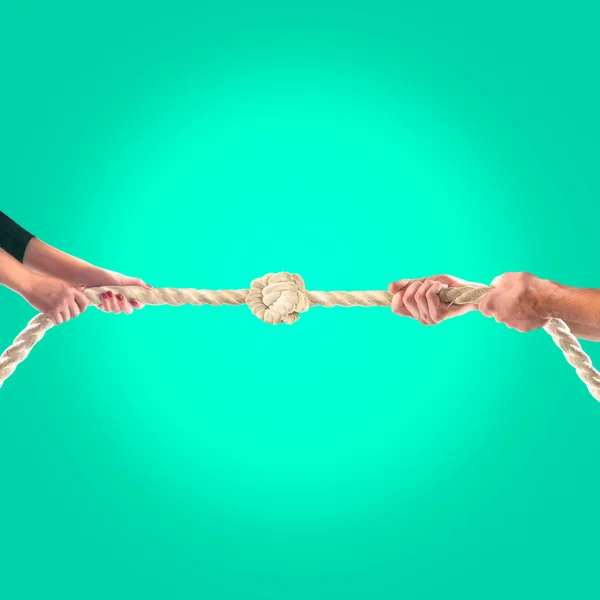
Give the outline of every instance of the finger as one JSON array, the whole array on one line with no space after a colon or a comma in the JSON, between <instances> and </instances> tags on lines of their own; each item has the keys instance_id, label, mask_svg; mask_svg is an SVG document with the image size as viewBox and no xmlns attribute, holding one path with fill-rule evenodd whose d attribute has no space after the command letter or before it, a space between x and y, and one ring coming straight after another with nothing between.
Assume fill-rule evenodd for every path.
<instances>
[{"instance_id":1,"label":"finger","mask_svg":"<svg viewBox=\"0 0 600 600\"><path fill-rule=\"evenodd\" d=\"M118 314L122 312L121 309L120 305L112 291L108 291L109 301L109 305L111 310L114 314Z\"/></svg>"},{"instance_id":2,"label":"finger","mask_svg":"<svg viewBox=\"0 0 600 600\"><path fill-rule=\"evenodd\" d=\"M71 318L75 318L79 316L81 314L81 310L74 298L69 305L69 310Z\"/></svg>"},{"instance_id":3,"label":"finger","mask_svg":"<svg viewBox=\"0 0 600 600\"><path fill-rule=\"evenodd\" d=\"M130 286L138 286L143 287L147 289L152 289L152 286L144 282L142 279L138 278L130 278L128 277L124 279L126 281L125 285Z\"/></svg>"},{"instance_id":4,"label":"finger","mask_svg":"<svg viewBox=\"0 0 600 600\"><path fill-rule=\"evenodd\" d=\"M141 279L137 279L138 283L137 285L139 285L147 289L152 289L152 286L146 283L142 280Z\"/></svg>"},{"instance_id":5,"label":"finger","mask_svg":"<svg viewBox=\"0 0 600 600\"><path fill-rule=\"evenodd\" d=\"M402 279L389 284L388 289L391 293L396 293L401 290L405 288L412 283L417 282L423 282L428 278L422 278Z\"/></svg>"},{"instance_id":6,"label":"finger","mask_svg":"<svg viewBox=\"0 0 600 600\"><path fill-rule=\"evenodd\" d=\"M126 314L130 314L134 311L130 303L124 295L120 293L116 295L116 298L122 311Z\"/></svg>"},{"instance_id":7,"label":"finger","mask_svg":"<svg viewBox=\"0 0 600 600\"><path fill-rule=\"evenodd\" d=\"M415 300L419 316L419 320L422 324L427 325L431 324L428 303L426 293L434 285L434 281L430 280L425 280L415 294Z\"/></svg>"},{"instance_id":8,"label":"finger","mask_svg":"<svg viewBox=\"0 0 600 600\"><path fill-rule=\"evenodd\" d=\"M490 285L492 287L497 287L501 282L505 274L503 274L498 276L493 279Z\"/></svg>"},{"instance_id":9,"label":"finger","mask_svg":"<svg viewBox=\"0 0 600 600\"><path fill-rule=\"evenodd\" d=\"M68 321L71 317L70 313L69 306L64 306L59 309L60 316L61 314L63 321L63 323Z\"/></svg>"},{"instance_id":10,"label":"finger","mask_svg":"<svg viewBox=\"0 0 600 600\"><path fill-rule=\"evenodd\" d=\"M86 295L82 291L75 290L74 299L80 311L80 314L84 312L90 303L90 302Z\"/></svg>"},{"instance_id":11,"label":"finger","mask_svg":"<svg viewBox=\"0 0 600 600\"><path fill-rule=\"evenodd\" d=\"M139 302L138 300L134 299L130 301L130 302L133 308L139 310L145 306L145 304Z\"/></svg>"},{"instance_id":12,"label":"finger","mask_svg":"<svg viewBox=\"0 0 600 600\"><path fill-rule=\"evenodd\" d=\"M403 300L403 296L404 296L403 292L397 292L392 299L391 308L393 313L398 314L404 316L410 316L404 305Z\"/></svg>"},{"instance_id":13,"label":"finger","mask_svg":"<svg viewBox=\"0 0 600 600\"><path fill-rule=\"evenodd\" d=\"M484 299L488 300L484 303L483 310L483 314L488 317L492 317L499 323L506 322L506 314L502 307L498 305L496 298L492 296L488 296Z\"/></svg>"},{"instance_id":14,"label":"finger","mask_svg":"<svg viewBox=\"0 0 600 600\"><path fill-rule=\"evenodd\" d=\"M106 312L111 312L111 307L108 292L104 292L101 294L102 300L102 309Z\"/></svg>"},{"instance_id":15,"label":"finger","mask_svg":"<svg viewBox=\"0 0 600 600\"><path fill-rule=\"evenodd\" d=\"M442 289L449 286L438 281L437 281L426 291L426 299L429 312L430 322L433 324L437 324L443 320L442 305L439 294Z\"/></svg>"},{"instance_id":16,"label":"finger","mask_svg":"<svg viewBox=\"0 0 600 600\"><path fill-rule=\"evenodd\" d=\"M404 280L400 280L390 283L388 287L388 291L393 294L395 294L406 287L411 281L412 280L406 279L402 279Z\"/></svg>"},{"instance_id":17,"label":"finger","mask_svg":"<svg viewBox=\"0 0 600 600\"><path fill-rule=\"evenodd\" d=\"M421 287L422 283L419 281L410 284L406 290L403 298L403 302L406 309L414 319L419 320L419 314L416 302L414 297L418 289Z\"/></svg>"},{"instance_id":18,"label":"finger","mask_svg":"<svg viewBox=\"0 0 600 600\"><path fill-rule=\"evenodd\" d=\"M492 312L489 308L489 295L483 298L480 302L478 306L478 309L480 313L484 316L488 318L492 316Z\"/></svg>"},{"instance_id":19,"label":"finger","mask_svg":"<svg viewBox=\"0 0 600 600\"><path fill-rule=\"evenodd\" d=\"M62 316L58 310L56 310L49 314L53 321L54 321L55 325L59 325L63 323L63 321L64 321Z\"/></svg>"},{"instance_id":20,"label":"finger","mask_svg":"<svg viewBox=\"0 0 600 600\"><path fill-rule=\"evenodd\" d=\"M448 309L445 318L453 318L467 313L474 309L472 304L465 304L463 305L451 305Z\"/></svg>"}]
</instances>

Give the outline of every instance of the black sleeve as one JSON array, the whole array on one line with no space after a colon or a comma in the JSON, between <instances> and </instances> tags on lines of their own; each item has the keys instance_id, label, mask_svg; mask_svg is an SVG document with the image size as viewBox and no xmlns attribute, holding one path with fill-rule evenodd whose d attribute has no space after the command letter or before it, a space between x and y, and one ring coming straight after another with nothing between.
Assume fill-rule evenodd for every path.
<instances>
[{"instance_id":1,"label":"black sleeve","mask_svg":"<svg viewBox=\"0 0 600 600\"><path fill-rule=\"evenodd\" d=\"M0 211L0 247L19 261L23 262L24 255L29 242L34 236L19 225L4 213Z\"/></svg>"}]
</instances>

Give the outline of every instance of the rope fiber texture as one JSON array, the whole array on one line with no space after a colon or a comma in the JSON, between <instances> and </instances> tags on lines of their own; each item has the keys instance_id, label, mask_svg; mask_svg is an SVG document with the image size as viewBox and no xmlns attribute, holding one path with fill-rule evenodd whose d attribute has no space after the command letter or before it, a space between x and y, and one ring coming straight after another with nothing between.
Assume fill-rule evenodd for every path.
<instances>
[{"instance_id":1,"label":"rope fiber texture","mask_svg":"<svg viewBox=\"0 0 600 600\"><path fill-rule=\"evenodd\" d=\"M299 319L299 314L314 306L332 307L336 306L387 307L391 305L393 295L386 291L331 291L307 291L301 276L284 272L275 274L270 273L253 281L250 289L228 290L200 290L189 288L158 288L148 289L136 286L111 286L90 288L83 291L93 305L101 304L101 293L111 291L115 294L121 293L130 300L135 299L145 304L178 306L183 305L248 305L253 314L267 324L292 323ZM552 337L595 399L600 401L600 373L594 369L589 358L583 351L577 339L571 333L567 325L560 319L552 318L544 328ZM0 387L21 362L25 360L33 347L55 323L49 316L39 312L16 338L13 343L0 357ZM442 302L458 304L478 304L492 288L476 284L467 286L442 288L439 295Z\"/></svg>"}]
</instances>

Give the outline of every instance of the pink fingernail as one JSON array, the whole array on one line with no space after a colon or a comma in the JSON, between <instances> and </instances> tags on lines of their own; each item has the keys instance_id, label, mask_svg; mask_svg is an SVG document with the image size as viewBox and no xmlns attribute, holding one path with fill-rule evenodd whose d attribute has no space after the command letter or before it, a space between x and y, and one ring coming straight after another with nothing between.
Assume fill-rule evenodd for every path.
<instances>
[{"instance_id":1,"label":"pink fingernail","mask_svg":"<svg viewBox=\"0 0 600 600\"><path fill-rule=\"evenodd\" d=\"M103 299L106 299L108 296L109 295L105 292L104 291L101 295Z\"/></svg>"},{"instance_id":2,"label":"pink fingernail","mask_svg":"<svg viewBox=\"0 0 600 600\"><path fill-rule=\"evenodd\" d=\"M124 296L120 293L116 295L117 300L122 301L124 298Z\"/></svg>"},{"instance_id":3,"label":"pink fingernail","mask_svg":"<svg viewBox=\"0 0 600 600\"><path fill-rule=\"evenodd\" d=\"M113 292L109 290L107 293L107 297L110 298L114 297L113 296Z\"/></svg>"}]
</instances>

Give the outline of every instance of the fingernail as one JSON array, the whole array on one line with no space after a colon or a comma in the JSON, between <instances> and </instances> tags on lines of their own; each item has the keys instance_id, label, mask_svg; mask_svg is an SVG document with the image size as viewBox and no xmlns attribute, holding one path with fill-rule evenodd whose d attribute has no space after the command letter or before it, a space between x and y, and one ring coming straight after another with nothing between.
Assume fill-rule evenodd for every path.
<instances>
[{"instance_id":1,"label":"fingernail","mask_svg":"<svg viewBox=\"0 0 600 600\"><path fill-rule=\"evenodd\" d=\"M105 292L104 291L101 295L103 299L106 299L108 296L109 295Z\"/></svg>"},{"instance_id":2,"label":"fingernail","mask_svg":"<svg viewBox=\"0 0 600 600\"><path fill-rule=\"evenodd\" d=\"M131 300L131 302L130 302L132 306L138 306L138 301L134 299L135 300Z\"/></svg>"},{"instance_id":3,"label":"fingernail","mask_svg":"<svg viewBox=\"0 0 600 600\"><path fill-rule=\"evenodd\" d=\"M113 292L109 290L107 293L107 297L110 298L114 297L113 296Z\"/></svg>"},{"instance_id":4,"label":"fingernail","mask_svg":"<svg viewBox=\"0 0 600 600\"><path fill-rule=\"evenodd\" d=\"M116 295L117 300L122 301L124 298L124 296L120 293Z\"/></svg>"}]
</instances>

